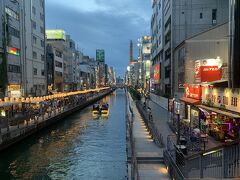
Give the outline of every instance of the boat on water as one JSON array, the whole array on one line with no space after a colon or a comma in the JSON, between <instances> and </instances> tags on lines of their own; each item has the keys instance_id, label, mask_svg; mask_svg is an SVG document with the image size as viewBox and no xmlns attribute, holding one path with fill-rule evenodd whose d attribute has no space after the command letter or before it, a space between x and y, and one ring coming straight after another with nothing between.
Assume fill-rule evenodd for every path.
<instances>
[{"instance_id":1,"label":"boat on water","mask_svg":"<svg viewBox=\"0 0 240 180\"><path fill-rule=\"evenodd\" d=\"M100 105L98 104L94 104L93 106L92 115L94 118L98 118L99 117L101 113L100 109Z\"/></svg>"},{"instance_id":2,"label":"boat on water","mask_svg":"<svg viewBox=\"0 0 240 180\"><path fill-rule=\"evenodd\" d=\"M101 107L101 116L104 117L108 117L109 115L109 106L106 102L106 104L102 104Z\"/></svg>"}]
</instances>

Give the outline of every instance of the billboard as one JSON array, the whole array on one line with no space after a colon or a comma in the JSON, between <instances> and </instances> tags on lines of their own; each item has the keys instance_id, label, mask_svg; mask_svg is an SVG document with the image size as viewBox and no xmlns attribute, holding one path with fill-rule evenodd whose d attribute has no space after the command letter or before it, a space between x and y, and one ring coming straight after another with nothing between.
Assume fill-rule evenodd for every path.
<instances>
[{"instance_id":1,"label":"billboard","mask_svg":"<svg viewBox=\"0 0 240 180\"><path fill-rule=\"evenodd\" d=\"M66 34L64 30L46 30L46 35L48 40L66 40Z\"/></svg>"},{"instance_id":2,"label":"billboard","mask_svg":"<svg viewBox=\"0 0 240 180\"><path fill-rule=\"evenodd\" d=\"M185 97L194 99L201 100L202 96L202 89L201 85L194 85L186 84L184 85L185 89Z\"/></svg>"},{"instance_id":3,"label":"billboard","mask_svg":"<svg viewBox=\"0 0 240 180\"><path fill-rule=\"evenodd\" d=\"M96 50L96 61L101 62L105 62L105 54L104 50L100 49Z\"/></svg>"},{"instance_id":4,"label":"billboard","mask_svg":"<svg viewBox=\"0 0 240 180\"><path fill-rule=\"evenodd\" d=\"M195 61L195 83L207 82L211 82L221 80L222 78L222 63L221 59L217 58L218 59L209 59L199 60Z\"/></svg>"},{"instance_id":5,"label":"billboard","mask_svg":"<svg viewBox=\"0 0 240 180\"><path fill-rule=\"evenodd\" d=\"M154 82L155 84L159 84L160 80L160 64L155 64L154 67Z\"/></svg>"}]
</instances>

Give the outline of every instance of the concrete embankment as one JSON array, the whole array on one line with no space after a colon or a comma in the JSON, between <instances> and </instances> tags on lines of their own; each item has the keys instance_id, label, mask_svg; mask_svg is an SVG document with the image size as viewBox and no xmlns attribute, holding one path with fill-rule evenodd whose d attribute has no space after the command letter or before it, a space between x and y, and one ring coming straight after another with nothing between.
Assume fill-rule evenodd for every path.
<instances>
[{"instance_id":1,"label":"concrete embankment","mask_svg":"<svg viewBox=\"0 0 240 180\"><path fill-rule=\"evenodd\" d=\"M2 131L0 135L0 151L4 150L13 145L23 140L33 134L38 132L43 129L55 123L76 112L96 102L103 98L114 91L114 90L110 89L112 90L105 90L104 92L100 92L97 96L91 97L86 101L81 103L81 104L65 110L57 112L52 112L50 117L45 118L43 117L39 117L37 121L34 121L31 123L19 125L20 126L9 127L9 131L5 132Z\"/></svg>"}]
</instances>

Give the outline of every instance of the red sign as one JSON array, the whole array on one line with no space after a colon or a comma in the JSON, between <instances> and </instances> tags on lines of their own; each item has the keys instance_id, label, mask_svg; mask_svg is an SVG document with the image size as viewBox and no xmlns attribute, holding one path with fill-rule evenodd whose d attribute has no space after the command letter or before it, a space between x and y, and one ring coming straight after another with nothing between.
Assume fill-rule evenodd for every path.
<instances>
[{"instance_id":1,"label":"red sign","mask_svg":"<svg viewBox=\"0 0 240 180\"><path fill-rule=\"evenodd\" d=\"M206 60L202 62L201 60L197 60L195 63L195 82L198 83L205 82L209 82L221 80L222 76L222 74L221 67L218 66L216 62L215 64L217 65L211 65L207 64L207 60ZM215 59L211 60L214 61L214 60Z\"/></svg>"},{"instance_id":2,"label":"red sign","mask_svg":"<svg viewBox=\"0 0 240 180\"><path fill-rule=\"evenodd\" d=\"M186 84L184 85L185 87L185 97L194 99L201 100L202 96L202 89L201 85L192 85Z\"/></svg>"},{"instance_id":3,"label":"red sign","mask_svg":"<svg viewBox=\"0 0 240 180\"><path fill-rule=\"evenodd\" d=\"M160 82L160 64L156 64L155 66L154 64L154 83L157 84Z\"/></svg>"}]
</instances>

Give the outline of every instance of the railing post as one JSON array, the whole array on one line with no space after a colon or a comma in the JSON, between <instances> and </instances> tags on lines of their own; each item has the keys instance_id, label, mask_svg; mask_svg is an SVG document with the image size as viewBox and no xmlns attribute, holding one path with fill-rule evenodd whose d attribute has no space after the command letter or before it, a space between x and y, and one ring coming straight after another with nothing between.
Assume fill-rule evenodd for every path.
<instances>
[{"instance_id":1,"label":"railing post","mask_svg":"<svg viewBox=\"0 0 240 180\"><path fill-rule=\"evenodd\" d=\"M225 151L223 147L222 152L222 178L225 178L226 176L226 172L225 159L225 153L224 155Z\"/></svg>"},{"instance_id":2,"label":"railing post","mask_svg":"<svg viewBox=\"0 0 240 180\"><path fill-rule=\"evenodd\" d=\"M200 165L199 164L200 172L200 179L202 179L204 175L203 174L203 154L200 154L200 155L199 159L200 157L199 161Z\"/></svg>"}]
</instances>

